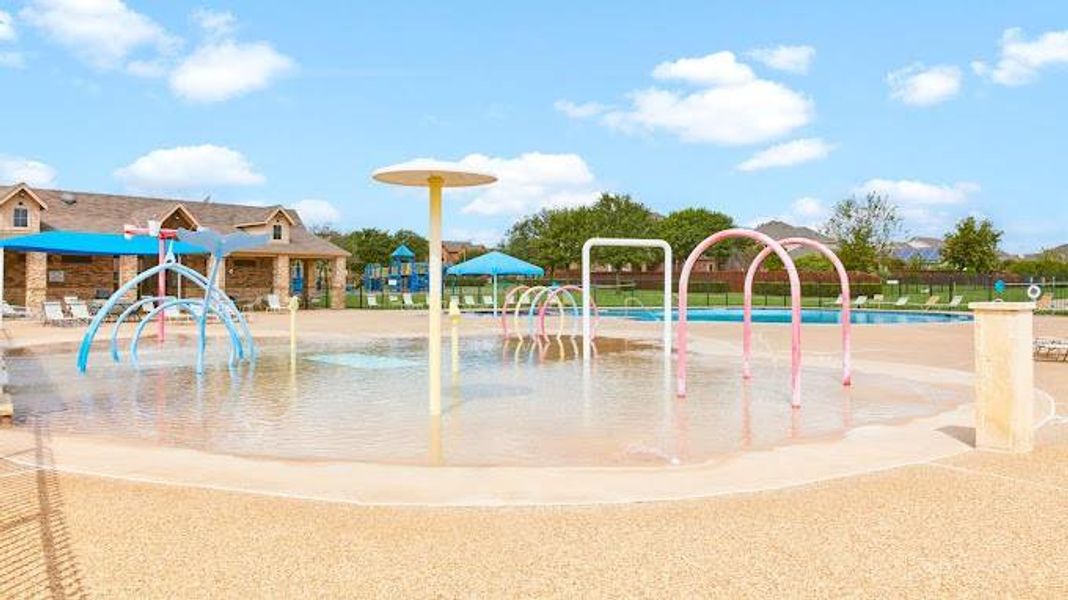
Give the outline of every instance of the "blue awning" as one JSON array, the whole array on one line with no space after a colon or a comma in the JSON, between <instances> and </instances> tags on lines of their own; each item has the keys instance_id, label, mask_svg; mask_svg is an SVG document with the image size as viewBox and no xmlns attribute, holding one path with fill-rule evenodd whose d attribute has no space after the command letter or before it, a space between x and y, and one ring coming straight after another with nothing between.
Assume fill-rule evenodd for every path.
<instances>
[{"instance_id":1,"label":"blue awning","mask_svg":"<svg viewBox=\"0 0 1068 600\"><path fill-rule=\"evenodd\" d=\"M517 275L537 277L544 277L544 270L540 267L498 251L493 251L448 268L445 274L450 275Z\"/></svg>"},{"instance_id":2,"label":"blue awning","mask_svg":"<svg viewBox=\"0 0 1068 600\"><path fill-rule=\"evenodd\" d=\"M74 255L133 255L156 256L158 252L158 239L138 235L127 240L123 234L96 233L68 231L49 231L0 240L0 248L14 251ZM168 247L175 254L205 254L206 250L194 245L178 241L168 240Z\"/></svg>"}]
</instances>

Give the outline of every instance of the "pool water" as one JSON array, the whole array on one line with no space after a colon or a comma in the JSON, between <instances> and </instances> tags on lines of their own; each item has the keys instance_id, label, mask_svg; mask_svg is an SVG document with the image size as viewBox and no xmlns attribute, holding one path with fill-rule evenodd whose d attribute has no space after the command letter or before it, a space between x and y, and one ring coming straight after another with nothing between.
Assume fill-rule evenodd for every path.
<instances>
[{"instance_id":1,"label":"pool water","mask_svg":"<svg viewBox=\"0 0 1068 600\"><path fill-rule=\"evenodd\" d=\"M84 435L247 456L302 460L350 460L386 463L445 465L641 465L694 463L735 452L836 435L858 425L929 415L968 400L970 389L857 372L852 389L840 386L838 369L805 368L801 411L789 409L788 362L757 363L753 381L743 384L737 357L692 355L688 398L675 399L660 349L655 345L608 339L598 340L598 355L588 375L582 368L577 340L567 337L544 344L482 336L462 339L459 376L451 375L446 342L442 417L427 416L426 341L418 337L316 344L304 347L292 362L287 347L266 347L255 364L227 370L222 344L214 344L207 373L196 375L192 347L143 348L140 370L111 362L104 353L93 353L87 374L77 374L73 353L7 358L18 428L41 422L55 435Z\"/></svg>"},{"instance_id":2,"label":"pool water","mask_svg":"<svg viewBox=\"0 0 1068 600\"><path fill-rule=\"evenodd\" d=\"M914 312L878 310L851 310L850 315L850 322L856 324L901 324L970 322L972 318L971 314L961 313ZM743 322L743 312L741 308L690 308L687 313L688 320L702 322ZM663 309L632 309L603 309L600 315L622 317L643 321L663 321ZM802 309L801 314L802 322L806 324L836 324L841 322L841 312L835 309ZM753 308L753 323L791 323L791 311L787 309ZM678 321L678 310L673 312L673 319Z\"/></svg>"}]
</instances>

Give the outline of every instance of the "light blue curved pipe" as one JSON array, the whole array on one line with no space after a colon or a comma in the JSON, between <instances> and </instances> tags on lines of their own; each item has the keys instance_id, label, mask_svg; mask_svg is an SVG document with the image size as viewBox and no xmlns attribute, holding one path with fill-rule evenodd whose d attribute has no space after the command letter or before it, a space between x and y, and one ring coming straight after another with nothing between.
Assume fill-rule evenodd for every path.
<instances>
[{"instance_id":1,"label":"light blue curved pipe","mask_svg":"<svg viewBox=\"0 0 1068 600\"><path fill-rule=\"evenodd\" d=\"M233 327L232 316L236 316L242 335L248 342L249 349L248 356L250 360L254 359L257 353L252 335L246 320L230 299L212 286L209 286L208 281L204 276L187 266L171 262L149 268L121 286L97 312L87 329L79 349L77 367L80 372L85 372L92 342L104 320L118 302L130 291L135 289L137 285L161 272L172 271L192 281L205 291L205 303L211 296L219 294L215 302L227 310L216 312L228 327ZM243 344L238 343L238 358L245 356Z\"/></svg>"},{"instance_id":2,"label":"light blue curved pipe","mask_svg":"<svg viewBox=\"0 0 1068 600\"><path fill-rule=\"evenodd\" d=\"M528 333L534 337L534 316L535 310L543 295L558 289L561 286L550 286L538 292L536 296L532 299L530 307L528 311ZM572 311L574 316L572 330L576 332L577 319L581 318L578 304L569 290L564 289L561 293L566 294L571 303ZM561 305L561 312L567 309Z\"/></svg>"},{"instance_id":3,"label":"light blue curved pipe","mask_svg":"<svg viewBox=\"0 0 1068 600\"><path fill-rule=\"evenodd\" d=\"M160 313L169 308L178 307L188 308L201 302L196 299L173 299L156 307L144 316L138 324L133 335L130 350L131 363L138 368L138 356L137 352L141 335L145 327ZM232 367L242 355L242 345L233 322L213 305L207 309L218 316L227 327L231 340L231 350L229 362ZM198 368L197 373L202 373L202 359L198 352Z\"/></svg>"},{"instance_id":4,"label":"light blue curved pipe","mask_svg":"<svg viewBox=\"0 0 1068 600\"><path fill-rule=\"evenodd\" d=\"M128 316L146 304L153 303L163 298L154 296L143 298L132 304L120 314L113 327L110 338L109 347L112 358L114 362L120 362L120 355L118 351L118 335L121 324L125 321Z\"/></svg>"}]
</instances>

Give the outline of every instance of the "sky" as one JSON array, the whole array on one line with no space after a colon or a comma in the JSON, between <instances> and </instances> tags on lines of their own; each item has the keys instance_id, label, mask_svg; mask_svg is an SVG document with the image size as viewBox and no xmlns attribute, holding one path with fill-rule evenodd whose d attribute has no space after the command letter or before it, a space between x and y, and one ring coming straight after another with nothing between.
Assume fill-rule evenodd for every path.
<instances>
[{"instance_id":1,"label":"sky","mask_svg":"<svg viewBox=\"0 0 1068 600\"><path fill-rule=\"evenodd\" d=\"M987 216L1004 232L1003 250L1023 253L1068 242L1068 2L1044 2L560 2L248 2L200 3L105 0L0 0L0 181L87 191L293 206L306 221L342 229L365 227L427 229L424 192L375 184L369 175L379 167L421 158L456 161L498 175L499 183L485 188L446 191L445 237L494 243L519 217L542 208L590 203L603 191L630 194L661 213L694 205L724 211L746 227L774 217L801 225L819 225L837 200L877 190L899 205L908 235L940 235L963 216Z\"/></svg>"}]
</instances>

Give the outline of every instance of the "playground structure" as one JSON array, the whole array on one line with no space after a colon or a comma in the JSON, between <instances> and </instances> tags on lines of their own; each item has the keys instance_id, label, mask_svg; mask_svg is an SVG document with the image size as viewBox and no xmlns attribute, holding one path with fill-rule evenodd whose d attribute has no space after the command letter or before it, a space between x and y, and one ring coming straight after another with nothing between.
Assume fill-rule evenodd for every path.
<instances>
[{"instance_id":1,"label":"playground structure","mask_svg":"<svg viewBox=\"0 0 1068 600\"><path fill-rule=\"evenodd\" d=\"M656 239L613 238L590 238L584 244L582 250L582 286L583 304L582 311L583 361L588 362L590 358L593 332L590 317L590 308L592 297L590 253L594 247L634 247L661 248L664 253L663 317L663 349L665 361L670 361L672 320L672 278L673 257L671 248L667 241Z\"/></svg>"},{"instance_id":2,"label":"playground structure","mask_svg":"<svg viewBox=\"0 0 1068 600\"><path fill-rule=\"evenodd\" d=\"M180 229L173 236L180 240L203 248L210 252L211 265L207 276L177 262L170 252L165 253L163 262L142 272L119 287L96 313L88 326L78 352L77 365L80 372L86 372L90 349L97 332L116 305L142 282L154 276L162 280L169 271L200 288L203 293L203 298L173 298L163 295L142 298L126 307L114 323L109 348L112 359L119 363L118 330L127 319L147 305L155 305L141 319L135 329L129 349L132 364L138 367L138 349L140 338L147 324L155 318L165 318L169 311L186 311L197 323L198 338L196 372L201 375L204 370L204 356L206 349L206 324L210 315L216 317L226 328L230 342L229 366L233 367L241 360L254 360L256 353L255 344L246 320L231 299L217 287L218 270L225 256L238 249L263 245L268 241L267 236L252 236L241 232L223 236L209 230L191 231Z\"/></svg>"},{"instance_id":3,"label":"playground structure","mask_svg":"<svg viewBox=\"0 0 1068 600\"><path fill-rule=\"evenodd\" d=\"M365 265L362 280L363 288L369 292L395 292L420 293L428 291L430 283L430 276L427 262L416 262L414 253L406 244L401 244L390 254L390 262L388 266L375 263Z\"/></svg>"}]
</instances>

